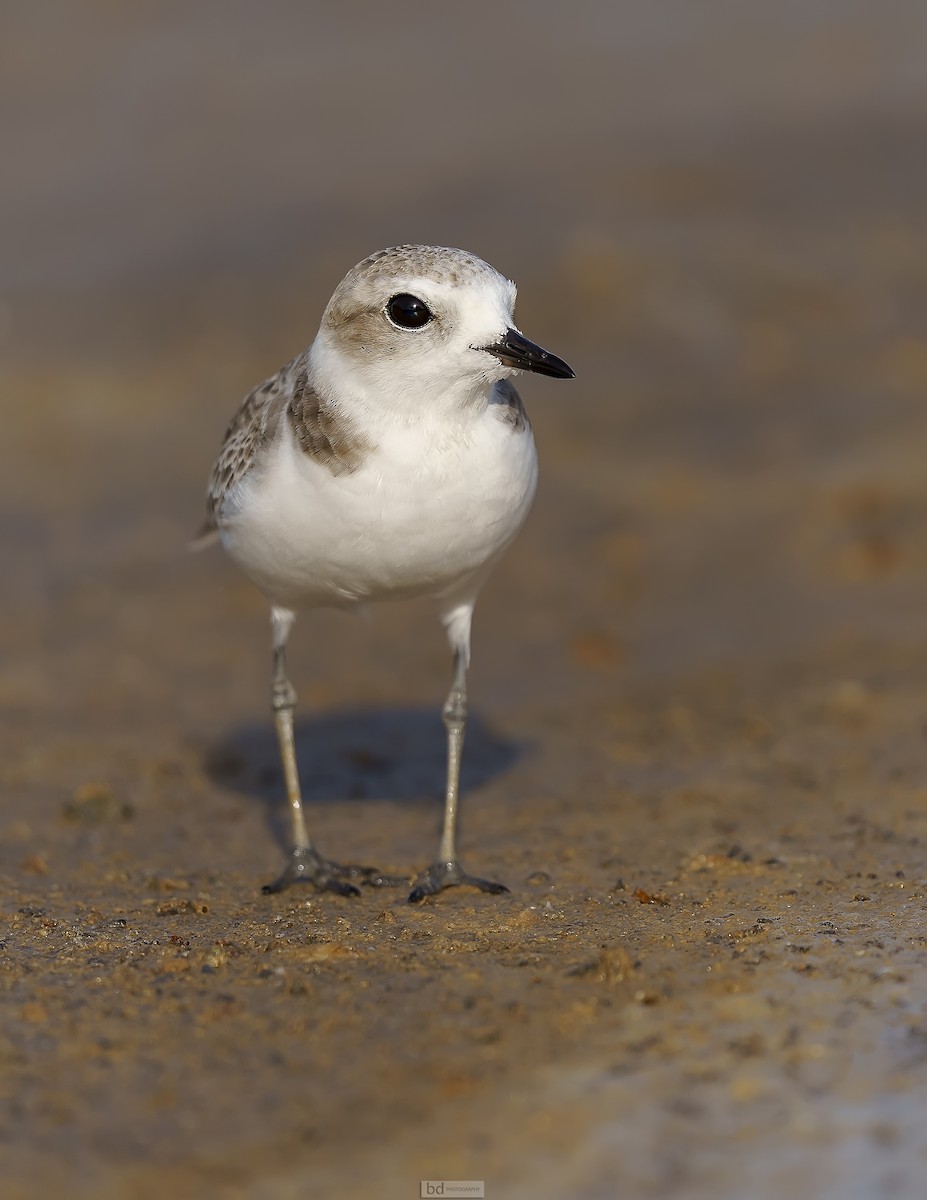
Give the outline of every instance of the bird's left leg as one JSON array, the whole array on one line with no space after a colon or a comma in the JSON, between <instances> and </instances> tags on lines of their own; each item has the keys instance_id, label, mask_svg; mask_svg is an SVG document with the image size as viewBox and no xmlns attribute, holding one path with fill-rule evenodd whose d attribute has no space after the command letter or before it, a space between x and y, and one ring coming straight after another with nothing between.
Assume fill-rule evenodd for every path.
<instances>
[{"instance_id":1,"label":"bird's left leg","mask_svg":"<svg viewBox=\"0 0 927 1200\"><path fill-rule=\"evenodd\" d=\"M305 819L295 751L293 712L296 702L296 694L287 676L285 659L286 645L295 614L289 610L274 606L271 617L273 645L272 705L279 744L292 830L291 854L283 873L273 882L264 886L262 890L265 894L281 892L295 882L310 882L320 891L332 891L344 896L360 895L356 883L378 886L396 885L405 882L402 878L387 876L375 868L336 863L320 855L310 840Z\"/></svg>"},{"instance_id":2,"label":"bird's left leg","mask_svg":"<svg viewBox=\"0 0 927 1200\"><path fill-rule=\"evenodd\" d=\"M461 757L468 713L467 675L470 653L470 629L473 609L471 604L455 610L444 620L454 654L454 671L452 685L443 709L443 716L448 739L447 779L444 818L437 860L418 876L409 896L409 901L415 903L450 886L468 885L493 894L507 893L508 889L505 885L468 874L461 868L457 855L456 841Z\"/></svg>"}]
</instances>

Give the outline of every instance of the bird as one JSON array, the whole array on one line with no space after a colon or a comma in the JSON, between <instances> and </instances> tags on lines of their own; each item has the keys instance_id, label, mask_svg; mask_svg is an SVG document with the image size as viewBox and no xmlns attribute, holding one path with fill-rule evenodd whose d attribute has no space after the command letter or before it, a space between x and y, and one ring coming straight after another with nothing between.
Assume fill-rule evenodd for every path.
<instances>
[{"instance_id":1,"label":"bird","mask_svg":"<svg viewBox=\"0 0 927 1200\"><path fill-rule=\"evenodd\" d=\"M302 799L294 738L295 691L286 672L286 647L297 613L319 607L355 608L379 601L428 596L446 632L453 660L452 683L442 710L447 736L447 774L443 821L436 858L414 878L408 898L413 904L453 886L468 885L496 895L509 891L505 885L464 871L457 850L460 768L467 718L472 614L481 586L528 516L537 483L537 458L530 421L510 377L525 371L562 379L576 377L566 362L524 337L514 322L516 285L475 254L448 247L402 245L375 252L352 268L333 292L312 345L248 394L227 428L206 489L206 519L196 545L218 540L270 603L272 675L271 700L290 818L291 847L283 873L262 891L277 893L300 881L345 896L360 895L357 883L379 886L404 882L370 867L340 863L324 857L310 838Z\"/></svg>"}]
</instances>

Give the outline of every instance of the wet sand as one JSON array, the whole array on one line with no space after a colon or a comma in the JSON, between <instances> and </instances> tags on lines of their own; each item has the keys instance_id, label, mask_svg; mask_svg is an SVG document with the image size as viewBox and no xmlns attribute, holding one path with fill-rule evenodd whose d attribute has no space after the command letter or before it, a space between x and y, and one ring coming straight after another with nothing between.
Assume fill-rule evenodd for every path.
<instances>
[{"instance_id":1,"label":"wet sand","mask_svg":"<svg viewBox=\"0 0 927 1200\"><path fill-rule=\"evenodd\" d=\"M366 33L276 5L272 40L255 13L127 14L100 3L91 29L62 24L52 44L33 9L11 9L20 55L4 86L21 103L4 125L24 165L2 211L21 235L2 275L4 433L0 509L6 563L0 613L0 868L3 959L0 1141L5 1195L303 1197L417 1196L421 1179L485 1180L487 1197L917 1197L927 1165L924 893L927 888L927 411L924 89L908 66L923 24L914 5L879 18L861 6L816 24L797 6L727 27L720 4L689 24L671 4L666 27L592 9L530 28L510 70L516 126L497 128L485 98L463 108L480 18L445 65L454 96L450 142L429 116L398 172L374 157L384 185L371 197L362 171L390 124L372 101L331 112L337 133L359 130L360 147L323 183L293 162L297 146L337 152L301 114L350 60L388 81L382 27ZM259 895L282 863L285 811L269 709L266 607L218 552L188 556L210 462L237 399L311 339L323 303L347 266L378 245L412 238L465 244L519 280L521 328L576 366L576 384L523 383L543 467L537 506L477 607L461 846L467 867L510 884L503 899L457 889L415 908L397 888L346 900L305 890ZM308 614L294 632L292 666L301 701L298 741L313 830L324 852L411 875L431 857L440 817L447 651L426 606L394 606L360 617ZM553 136L567 165L552 176L545 147ZM36 87L40 50L61 68ZM313 70L294 78L300 35ZM486 69L510 62L494 45Z\"/></svg>"}]
</instances>

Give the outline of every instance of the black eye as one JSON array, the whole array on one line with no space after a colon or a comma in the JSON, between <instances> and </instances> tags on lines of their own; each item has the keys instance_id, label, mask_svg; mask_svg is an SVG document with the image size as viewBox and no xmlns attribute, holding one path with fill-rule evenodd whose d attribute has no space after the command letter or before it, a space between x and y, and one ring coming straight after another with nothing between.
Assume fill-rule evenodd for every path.
<instances>
[{"instance_id":1,"label":"black eye","mask_svg":"<svg viewBox=\"0 0 927 1200\"><path fill-rule=\"evenodd\" d=\"M390 299L386 307L387 314L392 322L401 328L408 329L417 329L421 328L433 319L433 314L424 302L411 294L402 293L395 296Z\"/></svg>"}]
</instances>

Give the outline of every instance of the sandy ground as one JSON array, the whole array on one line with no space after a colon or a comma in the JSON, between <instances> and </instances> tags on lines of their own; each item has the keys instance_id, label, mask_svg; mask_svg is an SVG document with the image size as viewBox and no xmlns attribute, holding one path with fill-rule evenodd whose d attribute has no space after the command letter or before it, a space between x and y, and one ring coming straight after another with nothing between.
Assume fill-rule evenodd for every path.
<instances>
[{"instance_id":1,"label":"sandy ground","mask_svg":"<svg viewBox=\"0 0 927 1200\"><path fill-rule=\"evenodd\" d=\"M611 5L521 25L517 9L477 8L465 31L436 16L363 28L287 4L229 9L98 5L80 19L61 7L52 38L36 6L9 6L3 130L19 163L0 215L17 234L3 269L0 678L1 1155L4 1197L92 1197L414 1197L422 1179L485 1180L486 1196L570 1198L921 1197L926 1170L927 608L925 89L911 65L925 34L918 6L779 6L733 20L725 5L655 6L665 21ZM265 604L218 553L185 555L220 432L241 395L310 340L322 305L346 267L377 245L411 239L465 244L519 279L521 328L576 366L576 384L524 381L543 466L537 507L478 607L463 817L465 864L511 885L507 898L456 890L412 908L399 888L346 900L305 890L260 896L282 861L285 816L270 717ZM292 666L302 703L298 740L312 826L324 851L410 875L431 858L440 813L447 650L427 608L410 605L358 617L307 615L294 634ZM396 112L374 101L388 83L404 117L423 85L391 70L398 49L445 47L425 76L451 87L445 125L429 114L399 169L382 147ZM510 85L512 122L497 123L485 94L465 105L482 24L493 19L523 50L497 35L479 66ZM346 61L372 83L320 133L306 113L343 81ZM340 168L319 180L293 152L300 140Z\"/></svg>"}]
</instances>

